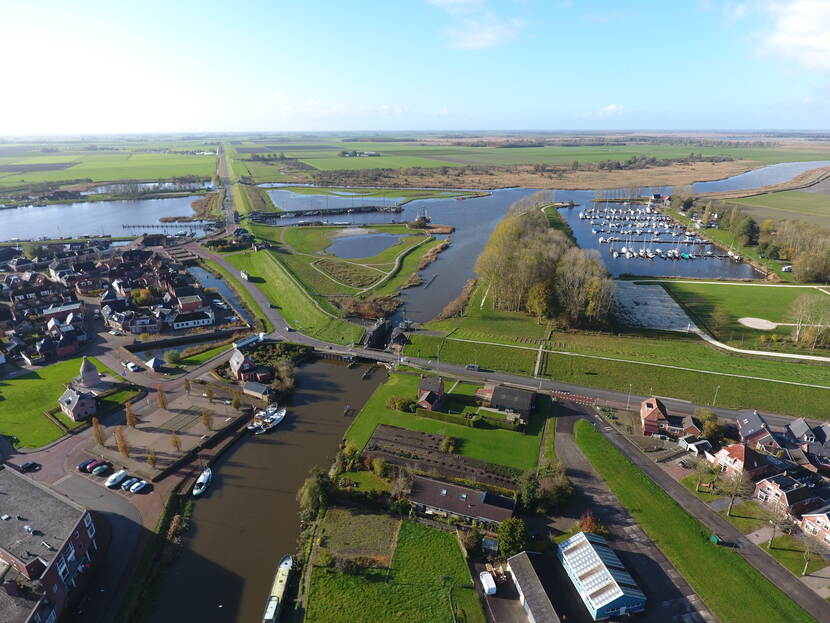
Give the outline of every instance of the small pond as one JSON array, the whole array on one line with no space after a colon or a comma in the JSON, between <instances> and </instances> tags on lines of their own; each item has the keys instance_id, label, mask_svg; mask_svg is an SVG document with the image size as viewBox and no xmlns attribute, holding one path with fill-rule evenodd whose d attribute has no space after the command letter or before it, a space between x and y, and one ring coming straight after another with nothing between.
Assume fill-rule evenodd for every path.
<instances>
[{"instance_id":1,"label":"small pond","mask_svg":"<svg viewBox=\"0 0 830 623\"><path fill-rule=\"evenodd\" d=\"M330 253L338 257L349 259L371 257L378 254L396 244L403 236L399 234L376 233L372 234L363 234L342 236L335 238L332 244L326 250Z\"/></svg>"}]
</instances>

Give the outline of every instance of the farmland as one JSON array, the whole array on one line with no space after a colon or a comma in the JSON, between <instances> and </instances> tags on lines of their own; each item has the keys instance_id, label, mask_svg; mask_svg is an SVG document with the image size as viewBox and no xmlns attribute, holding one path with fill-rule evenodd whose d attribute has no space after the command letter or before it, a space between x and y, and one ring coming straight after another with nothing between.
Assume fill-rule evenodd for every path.
<instances>
[{"instance_id":1,"label":"farmland","mask_svg":"<svg viewBox=\"0 0 830 623\"><path fill-rule=\"evenodd\" d=\"M544 424L548 416L549 405L541 400L537 410L532 416L525 433L506 430L475 428L418 416L414 414L390 410L385 404L391 396L415 399L420 377L407 374L392 374L386 382L377 389L346 432L346 439L352 441L360 448L364 447L378 424L386 424L416 431L455 437L461 441L457 451L459 455L524 470L533 468L537 462ZM462 393L469 394L469 388L461 388ZM450 394L451 405L455 394Z\"/></svg>"},{"instance_id":2,"label":"farmland","mask_svg":"<svg viewBox=\"0 0 830 623\"><path fill-rule=\"evenodd\" d=\"M308 605L304 619L310 623L356 622L397 621L403 623L434 623L456 620L456 616L469 623L482 623L486 620L456 537L452 534L427 527L406 520L400 525L391 565L387 568L364 568L353 575L318 566L311 570ZM368 536L375 535L379 545L385 545L393 531L369 530L369 535L355 535L363 525L363 516L358 516L349 524L354 538L364 542ZM331 540L335 544L344 538L343 531L339 530ZM323 526L330 526L327 517Z\"/></svg>"},{"instance_id":3,"label":"farmland","mask_svg":"<svg viewBox=\"0 0 830 623\"><path fill-rule=\"evenodd\" d=\"M578 421L575 427L575 437L579 447L609 486L619 501L629 512L719 619L736 623L776 623L780 621L809 622L815 621L778 588L731 550L711 544L708 540L709 532L640 470L632 464L597 431L588 422ZM754 607L749 608L740 600L735 600L734 595L753 595Z\"/></svg>"},{"instance_id":4,"label":"farmland","mask_svg":"<svg viewBox=\"0 0 830 623\"><path fill-rule=\"evenodd\" d=\"M0 434L18 438L17 443L23 447L35 448L43 446L61 437L63 433L57 426L44 415L44 411L50 410L57 406L58 399L64 390L64 384L69 383L78 373L81 362L80 358L63 361L35 370L14 378L0 381L0 404L2 408L0 416ZM58 417L64 425L70 428L78 424L60 414ZM109 369L94 358L89 359L101 371L113 374ZM120 398L126 399L133 395L122 394ZM120 396L114 395L110 400L110 404ZM106 408L106 403L102 403L102 408Z\"/></svg>"},{"instance_id":5,"label":"farmland","mask_svg":"<svg viewBox=\"0 0 830 623\"><path fill-rule=\"evenodd\" d=\"M766 219L780 220L787 219L796 219L812 222L830 228L830 194L822 192L786 191L777 193L748 197L729 203L737 203L750 216L760 222Z\"/></svg>"}]
</instances>

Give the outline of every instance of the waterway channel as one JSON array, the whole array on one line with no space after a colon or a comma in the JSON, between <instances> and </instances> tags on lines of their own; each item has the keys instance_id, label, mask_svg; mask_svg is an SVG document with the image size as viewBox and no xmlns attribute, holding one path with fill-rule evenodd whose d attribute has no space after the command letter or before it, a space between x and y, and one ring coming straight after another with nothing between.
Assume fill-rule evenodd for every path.
<instances>
[{"instance_id":1,"label":"waterway channel","mask_svg":"<svg viewBox=\"0 0 830 623\"><path fill-rule=\"evenodd\" d=\"M319 360L298 368L297 385L284 422L268 435L242 437L214 465L214 481L207 495L195 501L190 529L183 542L181 554L166 572L157 609L150 621L208 621L212 623L259 621L279 558L296 551L299 532L295 495L312 466L328 469L351 418L343 415L346 405L359 409L385 377L385 371L378 369L366 380L361 379L366 367L347 368L344 364Z\"/></svg>"},{"instance_id":2,"label":"waterway channel","mask_svg":"<svg viewBox=\"0 0 830 623\"><path fill-rule=\"evenodd\" d=\"M244 321L253 326L254 319L235 292L229 287L225 280L216 277L200 266L193 266L186 269L204 288L216 290L233 308Z\"/></svg>"}]
</instances>

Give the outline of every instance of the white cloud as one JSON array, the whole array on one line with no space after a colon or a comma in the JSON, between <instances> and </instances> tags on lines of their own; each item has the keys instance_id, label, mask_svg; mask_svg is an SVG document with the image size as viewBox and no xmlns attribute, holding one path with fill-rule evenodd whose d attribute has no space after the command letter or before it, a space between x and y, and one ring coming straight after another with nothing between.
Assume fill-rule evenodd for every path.
<instances>
[{"instance_id":1,"label":"white cloud","mask_svg":"<svg viewBox=\"0 0 830 623\"><path fill-rule=\"evenodd\" d=\"M598 116L603 117L618 116L624 114L625 110L624 105L620 104L616 104L612 103L601 108L600 109L597 114Z\"/></svg>"},{"instance_id":2,"label":"white cloud","mask_svg":"<svg viewBox=\"0 0 830 623\"><path fill-rule=\"evenodd\" d=\"M454 47L466 50L476 50L494 47L512 41L526 25L523 20L513 18L509 19L500 18L490 9L485 0L428 0L428 3L443 10L453 18L455 25L444 32Z\"/></svg>"},{"instance_id":3,"label":"white cloud","mask_svg":"<svg viewBox=\"0 0 830 623\"><path fill-rule=\"evenodd\" d=\"M768 54L795 61L807 67L825 70L830 70L830 3L825 0L778 0L764 3L764 8L772 15L773 23L771 30L765 34L762 52Z\"/></svg>"}]
</instances>

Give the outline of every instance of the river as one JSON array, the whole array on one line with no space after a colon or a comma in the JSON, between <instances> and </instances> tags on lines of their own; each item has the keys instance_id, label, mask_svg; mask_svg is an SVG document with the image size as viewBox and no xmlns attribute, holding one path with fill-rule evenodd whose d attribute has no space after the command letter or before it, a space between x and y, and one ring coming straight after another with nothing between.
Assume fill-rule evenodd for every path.
<instances>
[{"instance_id":1,"label":"river","mask_svg":"<svg viewBox=\"0 0 830 623\"><path fill-rule=\"evenodd\" d=\"M296 552L299 532L295 495L311 467L328 468L351 418L342 416L345 405L360 408L385 377L385 371L378 369L366 380L361 380L365 367L347 368L343 363L315 361L299 367L297 377L298 385L283 423L269 434L245 437L233 445L214 465L214 481L207 495L195 501L190 529L183 542L182 554L166 572L157 609L150 621L254 622L260 619L278 561L284 554Z\"/></svg>"}]
</instances>

